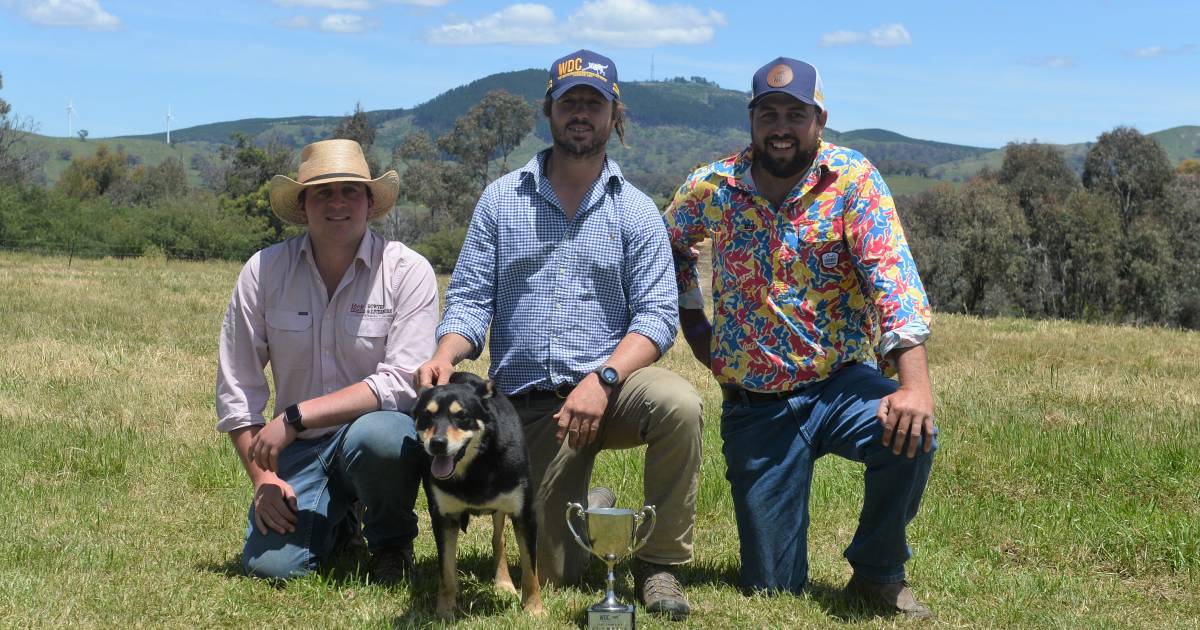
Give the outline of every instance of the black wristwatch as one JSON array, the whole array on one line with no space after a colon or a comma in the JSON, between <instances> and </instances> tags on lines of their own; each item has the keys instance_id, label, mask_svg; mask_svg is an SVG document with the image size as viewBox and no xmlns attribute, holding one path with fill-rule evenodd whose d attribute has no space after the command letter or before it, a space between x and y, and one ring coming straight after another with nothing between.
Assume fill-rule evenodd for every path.
<instances>
[{"instance_id":1,"label":"black wristwatch","mask_svg":"<svg viewBox=\"0 0 1200 630\"><path fill-rule=\"evenodd\" d=\"M299 409L298 404L289 405L285 410L285 423L294 429L298 434L306 430L306 427L302 424L303 416Z\"/></svg>"},{"instance_id":2,"label":"black wristwatch","mask_svg":"<svg viewBox=\"0 0 1200 630\"><path fill-rule=\"evenodd\" d=\"M614 367L607 365L603 365L594 371L594 372L602 383L611 387L616 387L620 382L620 377L618 372Z\"/></svg>"}]
</instances>

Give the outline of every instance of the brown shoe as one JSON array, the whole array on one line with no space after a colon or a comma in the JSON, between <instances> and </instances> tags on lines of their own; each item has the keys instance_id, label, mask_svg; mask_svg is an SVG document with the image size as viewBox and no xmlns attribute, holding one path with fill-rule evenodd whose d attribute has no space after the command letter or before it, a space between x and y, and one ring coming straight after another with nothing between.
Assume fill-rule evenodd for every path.
<instances>
[{"instance_id":1,"label":"brown shoe","mask_svg":"<svg viewBox=\"0 0 1200 630\"><path fill-rule=\"evenodd\" d=\"M682 620L690 614L690 607L675 573L675 568L668 565L661 565L638 560L634 564L635 592L648 612L665 616L673 620Z\"/></svg>"},{"instance_id":2,"label":"brown shoe","mask_svg":"<svg viewBox=\"0 0 1200 630\"><path fill-rule=\"evenodd\" d=\"M932 618L933 614L928 606L916 598L906 581L887 583L872 582L854 573L844 590L848 595L856 597L871 605L885 609L891 613L899 613L909 618L923 620Z\"/></svg>"},{"instance_id":3,"label":"brown shoe","mask_svg":"<svg viewBox=\"0 0 1200 630\"><path fill-rule=\"evenodd\" d=\"M377 550L373 553L368 574L372 582L383 585L391 585L406 580L410 580L415 573L412 542L406 544L392 545Z\"/></svg>"}]
</instances>

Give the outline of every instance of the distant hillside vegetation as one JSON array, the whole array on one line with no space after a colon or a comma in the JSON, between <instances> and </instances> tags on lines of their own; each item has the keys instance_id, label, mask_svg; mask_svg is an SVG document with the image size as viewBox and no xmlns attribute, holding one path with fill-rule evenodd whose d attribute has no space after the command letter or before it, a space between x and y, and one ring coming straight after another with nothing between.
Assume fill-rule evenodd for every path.
<instances>
[{"instance_id":1,"label":"distant hillside vegetation","mask_svg":"<svg viewBox=\"0 0 1200 630\"><path fill-rule=\"evenodd\" d=\"M699 77L679 77L667 80L626 82L621 85L629 122L628 148L610 147L633 181L653 193L664 195L696 164L715 160L748 144L748 92L726 89ZM38 136L35 145L45 149L50 158L42 172L46 181L55 182L72 156L91 154L100 143L123 147L132 158L153 166L172 153L188 164L190 180L199 181L193 165L197 155L214 161L220 145L230 145L233 133L244 133L261 146L273 142L296 149L308 143L329 137L343 116L300 116L281 118L256 118L213 123L171 131L173 148L165 147L163 133L81 140ZM443 93L410 109L388 109L365 112L378 131L373 153L382 166L390 163L393 150L408 132L423 130L435 137L452 129L455 120L493 90L501 89L524 97L537 111L535 130L509 162L527 156L550 141L548 127L539 110L546 88L546 72L542 69L528 69L489 75ZM874 128L841 132L827 128L825 139L859 150L882 170L895 192L913 192L929 188L936 181L964 182L984 168L1000 168L1003 149L967 146L913 138L888 130ZM1173 163L1200 156L1200 126L1183 126L1148 134L1162 145ZM1080 169L1090 142L1060 146L1071 168ZM347 114L355 104L347 102Z\"/></svg>"}]
</instances>

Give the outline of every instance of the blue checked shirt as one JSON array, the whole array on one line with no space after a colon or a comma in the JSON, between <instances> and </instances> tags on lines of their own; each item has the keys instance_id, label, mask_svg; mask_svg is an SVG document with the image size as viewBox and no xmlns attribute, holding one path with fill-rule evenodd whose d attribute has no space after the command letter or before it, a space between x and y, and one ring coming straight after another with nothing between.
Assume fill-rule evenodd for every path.
<instances>
[{"instance_id":1,"label":"blue checked shirt","mask_svg":"<svg viewBox=\"0 0 1200 630\"><path fill-rule=\"evenodd\" d=\"M487 187L479 200L446 295L446 309L436 336L457 332L473 344L472 358L479 356L490 324L490 375L506 395L576 383L605 362L626 333L635 332L649 338L664 355L676 338L678 295L671 252L662 218L651 200L625 180L617 164L608 158L598 180L591 186L572 221L568 221L542 168L550 150L543 150L520 169L507 174Z\"/></svg>"}]
</instances>

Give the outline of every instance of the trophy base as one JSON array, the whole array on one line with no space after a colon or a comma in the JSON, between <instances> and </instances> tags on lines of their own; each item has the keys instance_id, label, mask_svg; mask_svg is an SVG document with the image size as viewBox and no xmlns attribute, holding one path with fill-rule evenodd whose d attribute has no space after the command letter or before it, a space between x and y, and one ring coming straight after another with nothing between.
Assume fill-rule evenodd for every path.
<instances>
[{"instance_id":1,"label":"trophy base","mask_svg":"<svg viewBox=\"0 0 1200 630\"><path fill-rule=\"evenodd\" d=\"M631 605L619 605L615 606L607 605L596 605L588 609L588 630L632 630L636 629L635 614L635 607Z\"/></svg>"}]
</instances>

